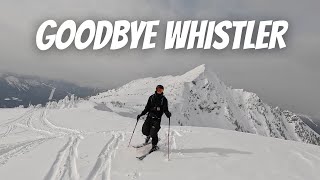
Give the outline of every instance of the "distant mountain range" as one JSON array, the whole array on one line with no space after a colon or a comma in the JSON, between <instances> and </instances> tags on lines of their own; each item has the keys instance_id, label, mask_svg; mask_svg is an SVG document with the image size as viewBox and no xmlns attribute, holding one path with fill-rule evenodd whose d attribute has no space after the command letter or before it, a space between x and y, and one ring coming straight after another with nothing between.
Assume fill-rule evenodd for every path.
<instances>
[{"instance_id":1,"label":"distant mountain range","mask_svg":"<svg viewBox=\"0 0 320 180\"><path fill-rule=\"evenodd\" d=\"M77 97L81 97L82 98L93 95L99 92L101 90L95 88L83 87L70 83L64 81L43 79L38 77L17 75L17 74L6 73L4 74L0 74L0 108L10 108L20 106L26 107L30 105L44 104L50 100L59 100L63 98L68 95L73 94Z\"/></svg>"}]
</instances>

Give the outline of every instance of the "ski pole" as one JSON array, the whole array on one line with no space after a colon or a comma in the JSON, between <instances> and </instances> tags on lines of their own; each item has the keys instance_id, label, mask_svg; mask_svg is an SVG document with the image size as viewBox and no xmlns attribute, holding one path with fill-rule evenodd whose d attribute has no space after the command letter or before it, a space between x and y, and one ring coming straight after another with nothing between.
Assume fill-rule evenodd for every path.
<instances>
[{"instance_id":1,"label":"ski pole","mask_svg":"<svg viewBox=\"0 0 320 180\"><path fill-rule=\"evenodd\" d=\"M169 116L169 122L168 135L168 160L169 162L170 148L170 123L171 121Z\"/></svg>"},{"instance_id":2,"label":"ski pole","mask_svg":"<svg viewBox=\"0 0 320 180\"><path fill-rule=\"evenodd\" d=\"M128 147L130 146L131 142L132 139L136 128L138 123L138 119L136 123L133 131L129 142Z\"/></svg>"}]
</instances>

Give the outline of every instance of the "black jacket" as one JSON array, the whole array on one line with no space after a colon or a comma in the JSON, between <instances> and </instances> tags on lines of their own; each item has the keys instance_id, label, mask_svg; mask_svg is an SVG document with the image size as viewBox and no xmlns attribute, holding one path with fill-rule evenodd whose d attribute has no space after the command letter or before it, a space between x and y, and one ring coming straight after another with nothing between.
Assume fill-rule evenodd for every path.
<instances>
[{"instance_id":1,"label":"black jacket","mask_svg":"<svg viewBox=\"0 0 320 180\"><path fill-rule=\"evenodd\" d=\"M163 94L157 94L155 91L155 94L151 95L149 98L144 110L142 111L141 115L146 115L144 114L148 113L148 117L153 116L154 116L160 120L164 112L168 118L170 115L170 113L168 109L168 102L166 98Z\"/></svg>"}]
</instances>

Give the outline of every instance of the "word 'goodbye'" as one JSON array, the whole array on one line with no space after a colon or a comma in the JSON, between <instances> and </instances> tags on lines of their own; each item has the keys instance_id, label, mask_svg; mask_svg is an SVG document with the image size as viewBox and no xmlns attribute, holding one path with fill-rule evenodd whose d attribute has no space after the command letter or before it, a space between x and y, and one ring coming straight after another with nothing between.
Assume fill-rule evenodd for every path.
<instances>
[{"instance_id":1,"label":"word 'goodbye'","mask_svg":"<svg viewBox=\"0 0 320 180\"><path fill-rule=\"evenodd\" d=\"M160 37L165 38L164 49L191 49L195 48L200 49L212 49L221 50L230 47L233 49L273 49L278 46L281 49L286 47L285 36L289 26L288 22L284 20L272 21L274 20L260 21L230 21L226 20L220 22L204 20L200 21L167 21L165 35ZM73 20L66 20L60 26L53 20L47 20L39 26L36 36L36 44L39 50L43 51L48 50L55 45L56 49L63 50L74 44L76 49L81 50L85 49L89 47L95 50L104 49L117 50L126 47L133 49L141 48L142 50L156 48L157 29L160 24L160 20L146 21L134 21L120 20L113 22L105 20L96 22L92 20L87 20L83 22L78 26Z\"/></svg>"}]
</instances>

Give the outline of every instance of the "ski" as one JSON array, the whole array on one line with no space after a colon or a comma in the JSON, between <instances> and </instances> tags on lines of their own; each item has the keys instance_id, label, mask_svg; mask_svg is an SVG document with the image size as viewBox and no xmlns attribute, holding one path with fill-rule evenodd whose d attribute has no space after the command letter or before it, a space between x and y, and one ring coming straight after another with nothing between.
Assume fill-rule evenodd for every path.
<instances>
[{"instance_id":1,"label":"ski","mask_svg":"<svg viewBox=\"0 0 320 180\"><path fill-rule=\"evenodd\" d=\"M131 146L133 147L139 149L137 148L141 148L150 144L152 143L151 142L145 143L138 145Z\"/></svg>"},{"instance_id":2,"label":"ski","mask_svg":"<svg viewBox=\"0 0 320 180\"><path fill-rule=\"evenodd\" d=\"M145 143L138 145L134 145L131 147L136 148L138 149L148 145L152 143L152 141L147 142L149 143ZM160 137L158 141L162 140L160 139Z\"/></svg>"},{"instance_id":3,"label":"ski","mask_svg":"<svg viewBox=\"0 0 320 180\"><path fill-rule=\"evenodd\" d=\"M158 150L160 149L158 148L155 150L151 149L149 152L141 156L137 157L136 158L140 160L142 160L147 157L147 156L153 152L157 151Z\"/></svg>"}]
</instances>

